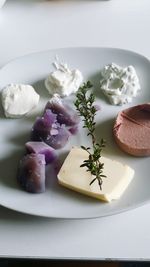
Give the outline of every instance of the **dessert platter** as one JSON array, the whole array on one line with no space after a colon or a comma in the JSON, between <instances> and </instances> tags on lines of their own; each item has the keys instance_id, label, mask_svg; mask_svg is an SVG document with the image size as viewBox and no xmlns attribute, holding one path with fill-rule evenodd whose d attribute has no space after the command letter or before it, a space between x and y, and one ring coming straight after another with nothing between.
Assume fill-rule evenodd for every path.
<instances>
[{"instance_id":1,"label":"dessert platter","mask_svg":"<svg viewBox=\"0 0 150 267\"><path fill-rule=\"evenodd\" d=\"M133 209L150 201L149 157L150 153L150 93L149 89L150 79L150 63L147 58L131 51L113 48L92 48L83 47L79 48L67 48L45 51L28 55L14 60L5 65L0 71L0 87L1 93L0 118L0 205L24 213L43 217L72 219L93 218L107 216Z\"/></svg>"}]
</instances>

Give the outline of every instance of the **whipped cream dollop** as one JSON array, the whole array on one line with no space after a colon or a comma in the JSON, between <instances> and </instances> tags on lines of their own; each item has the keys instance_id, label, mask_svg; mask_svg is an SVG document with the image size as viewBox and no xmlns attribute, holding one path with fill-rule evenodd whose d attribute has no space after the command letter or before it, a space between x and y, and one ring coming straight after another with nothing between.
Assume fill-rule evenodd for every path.
<instances>
[{"instance_id":1,"label":"whipped cream dollop","mask_svg":"<svg viewBox=\"0 0 150 267\"><path fill-rule=\"evenodd\" d=\"M63 97L65 96L69 96L71 94L76 92L79 88L83 80L83 77L81 72L77 69L72 70L68 68L68 65L59 61L57 57L56 60L53 64L55 68L55 71L50 73L45 81L45 85L47 89L51 95L56 94L58 94Z\"/></svg>"},{"instance_id":2,"label":"whipped cream dollop","mask_svg":"<svg viewBox=\"0 0 150 267\"><path fill-rule=\"evenodd\" d=\"M133 66L121 67L114 63L108 65L107 64L101 72L100 88L109 100L111 104L116 105L121 105L132 102L132 98L137 96L138 93L141 89L138 76L137 75L135 68Z\"/></svg>"},{"instance_id":3,"label":"whipped cream dollop","mask_svg":"<svg viewBox=\"0 0 150 267\"><path fill-rule=\"evenodd\" d=\"M14 83L7 85L2 91L2 103L6 118L7 117L14 118L18 118L25 115L38 105L39 100L40 96L35 92L34 88L30 85L18 84L12 84Z\"/></svg>"}]
</instances>

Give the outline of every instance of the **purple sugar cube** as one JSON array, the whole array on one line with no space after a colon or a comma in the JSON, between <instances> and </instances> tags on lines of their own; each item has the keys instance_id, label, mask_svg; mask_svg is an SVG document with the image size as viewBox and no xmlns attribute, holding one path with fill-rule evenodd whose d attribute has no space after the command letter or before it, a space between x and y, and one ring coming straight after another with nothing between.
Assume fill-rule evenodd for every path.
<instances>
[{"instance_id":1,"label":"purple sugar cube","mask_svg":"<svg viewBox=\"0 0 150 267\"><path fill-rule=\"evenodd\" d=\"M45 156L41 154L38 154L32 153L24 156L20 161L18 173L18 181L22 188L26 191L32 193L41 193L45 191Z\"/></svg>"},{"instance_id":2,"label":"purple sugar cube","mask_svg":"<svg viewBox=\"0 0 150 267\"><path fill-rule=\"evenodd\" d=\"M32 142L27 142L25 145L26 148L28 153L32 153L41 154L45 155L45 158L46 164L50 164L51 163L55 160L56 160L57 156L55 150L51 147L46 144L47 143L42 142L34 141L36 142L32 141L34 142L30 141Z\"/></svg>"},{"instance_id":3,"label":"purple sugar cube","mask_svg":"<svg viewBox=\"0 0 150 267\"><path fill-rule=\"evenodd\" d=\"M60 125L60 123L58 123L56 119L57 115L55 114L50 110L46 110L43 116L44 117L38 117L35 122L32 128L31 135L31 140L34 141L42 141L49 145L50 146L55 149L58 149L64 147L69 139L70 133L67 128L63 125Z\"/></svg>"},{"instance_id":4,"label":"purple sugar cube","mask_svg":"<svg viewBox=\"0 0 150 267\"><path fill-rule=\"evenodd\" d=\"M64 147L68 141L69 137L70 137L70 133L66 128L64 125L57 124L57 132L56 134L52 133L52 130L51 133L48 137L47 135L47 140L45 142L55 149L59 149Z\"/></svg>"},{"instance_id":5,"label":"purple sugar cube","mask_svg":"<svg viewBox=\"0 0 150 267\"><path fill-rule=\"evenodd\" d=\"M54 96L51 100L48 101L45 107L45 112L46 110L50 110L55 114L57 114L57 119L58 123L63 124L65 124L67 126L73 126L79 123L80 119L76 111L73 109L68 105L64 103L63 102L58 96Z\"/></svg>"}]
</instances>

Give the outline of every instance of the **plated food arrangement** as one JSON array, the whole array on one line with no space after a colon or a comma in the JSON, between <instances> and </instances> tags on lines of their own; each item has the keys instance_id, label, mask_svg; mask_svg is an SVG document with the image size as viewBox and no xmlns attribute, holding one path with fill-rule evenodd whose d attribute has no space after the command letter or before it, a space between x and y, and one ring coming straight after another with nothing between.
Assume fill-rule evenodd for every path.
<instances>
[{"instance_id":1,"label":"plated food arrangement","mask_svg":"<svg viewBox=\"0 0 150 267\"><path fill-rule=\"evenodd\" d=\"M50 185L52 181L57 184L57 188L67 194L64 187L68 188L73 198L80 199L80 193L96 199L96 203L103 206L105 202L117 203L125 194L132 186L131 181L136 179L136 167L132 162L142 158L144 161L150 154L149 133L150 106L148 102L140 102L141 95L143 94L142 81L139 76L135 65L124 64L120 65L119 62L111 61L99 68L99 72L94 81L94 75L90 77L82 68L82 64L78 67L77 63L69 65L60 61L62 55L57 52L58 56L49 63L53 66L50 72L45 75L43 84L38 91L34 83L26 83L24 79L19 81L12 80L3 87L1 94L4 118L2 120L10 120L10 124L18 120L30 122L31 127L27 126L28 132L26 142L22 143L22 155L16 164L16 171L17 190L29 196L32 193L42 193L47 195ZM116 116L114 117L108 132L103 132L103 126L99 126L100 119L105 124L103 117L107 118L107 107L115 110ZM109 152L109 140L111 139L115 148L113 156L110 145L110 155ZM123 156L119 159L115 156L116 150ZM91 201L85 195L84 200L88 202ZM67 58L63 56L63 61L67 63ZM41 97L43 99L43 94L46 95L42 104ZM75 69L76 65L79 69Z\"/></svg>"}]
</instances>

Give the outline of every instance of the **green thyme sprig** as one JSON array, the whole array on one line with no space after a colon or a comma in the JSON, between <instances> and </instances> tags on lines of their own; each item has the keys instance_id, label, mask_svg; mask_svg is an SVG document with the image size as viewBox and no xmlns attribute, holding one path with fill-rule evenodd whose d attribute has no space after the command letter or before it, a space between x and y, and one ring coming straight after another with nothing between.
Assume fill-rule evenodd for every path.
<instances>
[{"instance_id":1,"label":"green thyme sprig","mask_svg":"<svg viewBox=\"0 0 150 267\"><path fill-rule=\"evenodd\" d=\"M83 161L83 164L79 167L87 167L87 171L90 171L91 173L94 177L92 181L91 180L90 185L97 180L101 191L102 188L103 178L107 177L103 174L103 172L104 164L100 162L101 154L102 149L105 147L105 143L104 139L100 139L100 143L96 143L95 130L96 121L95 123L95 117L97 110L94 104L95 98L94 94L92 93L89 94L87 93L92 86L91 82L89 80L88 82L83 84L83 86L81 86L77 92L76 97L75 106L81 117L82 115L84 124L83 128L87 128L88 131L87 136L90 136L92 141L92 148L83 146L81 146L82 149L86 151L89 155L88 159Z\"/></svg>"}]
</instances>

